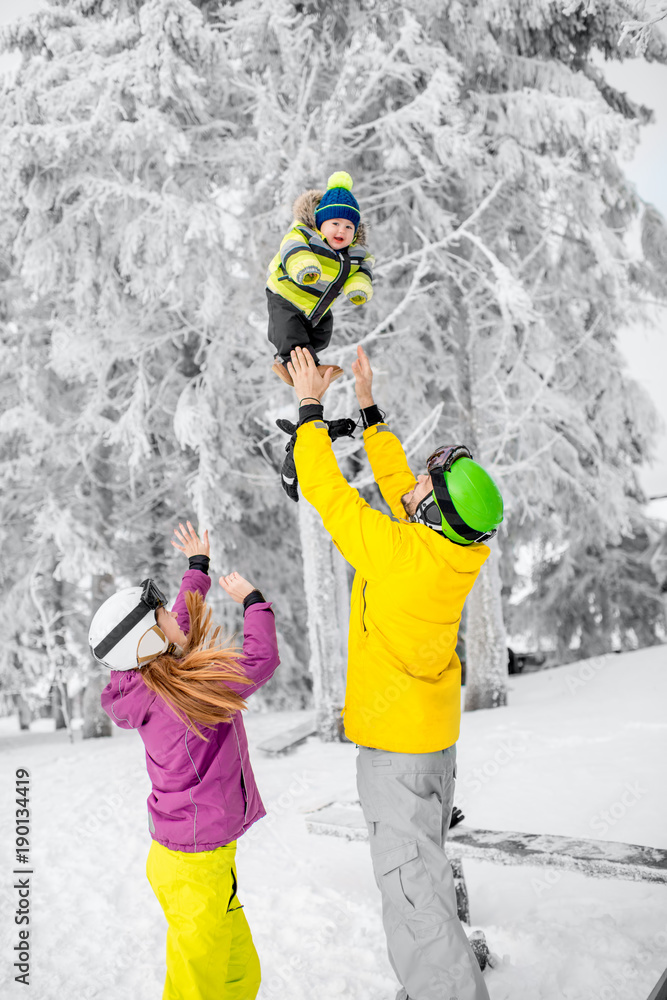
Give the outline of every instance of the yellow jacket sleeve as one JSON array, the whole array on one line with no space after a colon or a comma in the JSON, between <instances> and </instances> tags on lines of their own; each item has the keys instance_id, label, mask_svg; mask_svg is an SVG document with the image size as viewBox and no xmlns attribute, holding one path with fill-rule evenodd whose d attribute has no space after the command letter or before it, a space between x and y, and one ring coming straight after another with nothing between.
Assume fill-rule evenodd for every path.
<instances>
[{"instance_id":1,"label":"yellow jacket sleeve","mask_svg":"<svg viewBox=\"0 0 667 1000\"><path fill-rule=\"evenodd\" d=\"M365 447L375 480L388 506L395 516L405 518L405 513L400 497L412 491L417 481L408 464L404 450L399 440L385 423L378 423L366 429L363 434Z\"/></svg>"},{"instance_id":2,"label":"yellow jacket sleeve","mask_svg":"<svg viewBox=\"0 0 667 1000\"><path fill-rule=\"evenodd\" d=\"M373 294L373 288L372 284L374 257L367 251L358 271L348 277L343 286L343 292L350 301L357 306L369 302Z\"/></svg>"},{"instance_id":3,"label":"yellow jacket sleeve","mask_svg":"<svg viewBox=\"0 0 667 1000\"><path fill-rule=\"evenodd\" d=\"M299 484L303 497L317 509L327 530L344 557L368 580L384 577L390 566L394 569L407 554L403 533L405 529L394 519L372 508L346 480L340 471L332 449L327 427L323 420L315 420L298 427L294 455Z\"/></svg>"},{"instance_id":4,"label":"yellow jacket sleeve","mask_svg":"<svg viewBox=\"0 0 667 1000\"><path fill-rule=\"evenodd\" d=\"M355 304L363 304L368 302L372 298L373 292L372 284L367 275L359 271L348 278L343 285L343 291L347 298Z\"/></svg>"},{"instance_id":5,"label":"yellow jacket sleeve","mask_svg":"<svg viewBox=\"0 0 667 1000\"><path fill-rule=\"evenodd\" d=\"M307 238L298 227L294 227L285 236L281 242L279 253L281 261L290 279L298 284L303 282L305 276L315 275L315 282L321 274L321 268L318 259L310 249ZM313 283L311 278L304 283Z\"/></svg>"}]
</instances>

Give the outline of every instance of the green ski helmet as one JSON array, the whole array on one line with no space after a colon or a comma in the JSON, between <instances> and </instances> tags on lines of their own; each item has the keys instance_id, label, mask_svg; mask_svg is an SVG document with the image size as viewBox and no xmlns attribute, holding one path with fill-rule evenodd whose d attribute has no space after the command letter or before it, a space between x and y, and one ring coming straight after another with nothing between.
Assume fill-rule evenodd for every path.
<instances>
[{"instance_id":1,"label":"green ski helmet","mask_svg":"<svg viewBox=\"0 0 667 1000\"><path fill-rule=\"evenodd\" d=\"M462 546L487 540L494 536L503 518L503 504L502 497L493 479L482 467L472 460L472 454L465 446L458 445L439 448L428 458L427 471L433 481L433 491L421 500L415 513L415 519L443 533L450 540Z\"/></svg>"}]
</instances>

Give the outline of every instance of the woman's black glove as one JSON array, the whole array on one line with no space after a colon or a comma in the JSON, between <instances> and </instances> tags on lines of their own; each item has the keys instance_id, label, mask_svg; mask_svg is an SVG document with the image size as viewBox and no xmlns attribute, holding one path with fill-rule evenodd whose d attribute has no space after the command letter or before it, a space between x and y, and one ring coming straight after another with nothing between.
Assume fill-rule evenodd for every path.
<instances>
[{"instance_id":1,"label":"woman's black glove","mask_svg":"<svg viewBox=\"0 0 667 1000\"><path fill-rule=\"evenodd\" d=\"M277 426L285 433L291 436L285 447L286 455L281 468L281 484L288 497L297 503L299 499L298 490L298 481L293 452L296 439L297 425L286 419L281 418L276 421ZM326 422L329 435L332 441L343 436L353 437L356 424L351 418L340 418Z\"/></svg>"}]
</instances>

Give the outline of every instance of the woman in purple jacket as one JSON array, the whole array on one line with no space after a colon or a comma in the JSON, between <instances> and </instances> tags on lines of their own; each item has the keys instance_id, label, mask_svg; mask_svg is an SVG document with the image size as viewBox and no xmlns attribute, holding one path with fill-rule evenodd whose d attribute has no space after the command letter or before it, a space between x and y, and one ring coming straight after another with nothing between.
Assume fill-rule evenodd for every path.
<instances>
[{"instance_id":1,"label":"woman in purple jacket","mask_svg":"<svg viewBox=\"0 0 667 1000\"><path fill-rule=\"evenodd\" d=\"M91 624L89 640L95 659L111 668L111 679L102 695L103 708L120 728L137 729L146 747L146 762L153 789L148 799L148 824L153 841L148 855L147 876L167 918L167 974L162 1000L255 1000L260 984L260 964L237 893L236 839L265 814L249 761L247 740L241 713L248 696L270 679L279 663L273 612L259 591L235 572L219 580L221 587L244 608L243 652L222 643L203 598L210 587L208 533L200 539L189 522L180 526L172 543L190 558L172 612L166 610L166 599L152 580L116 593L98 610Z\"/></svg>"}]
</instances>

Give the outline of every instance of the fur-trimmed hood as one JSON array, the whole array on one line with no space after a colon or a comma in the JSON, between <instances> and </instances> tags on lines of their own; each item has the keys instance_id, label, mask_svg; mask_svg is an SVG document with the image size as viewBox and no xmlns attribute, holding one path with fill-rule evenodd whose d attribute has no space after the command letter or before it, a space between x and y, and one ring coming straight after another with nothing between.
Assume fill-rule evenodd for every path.
<instances>
[{"instance_id":1,"label":"fur-trimmed hood","mask_svg":"<svg viewBox=\"0 0 667 1000\"><path fill-rule=\"evenodd\" d=\"M325 192L317 189L311 189L298 196L293 205L293 211L294 219L312 229L317 230L315 219L315 212ZM360 220L352 245L367 246L368 229L364 222Z\"/></svg>"}]
</instances>

